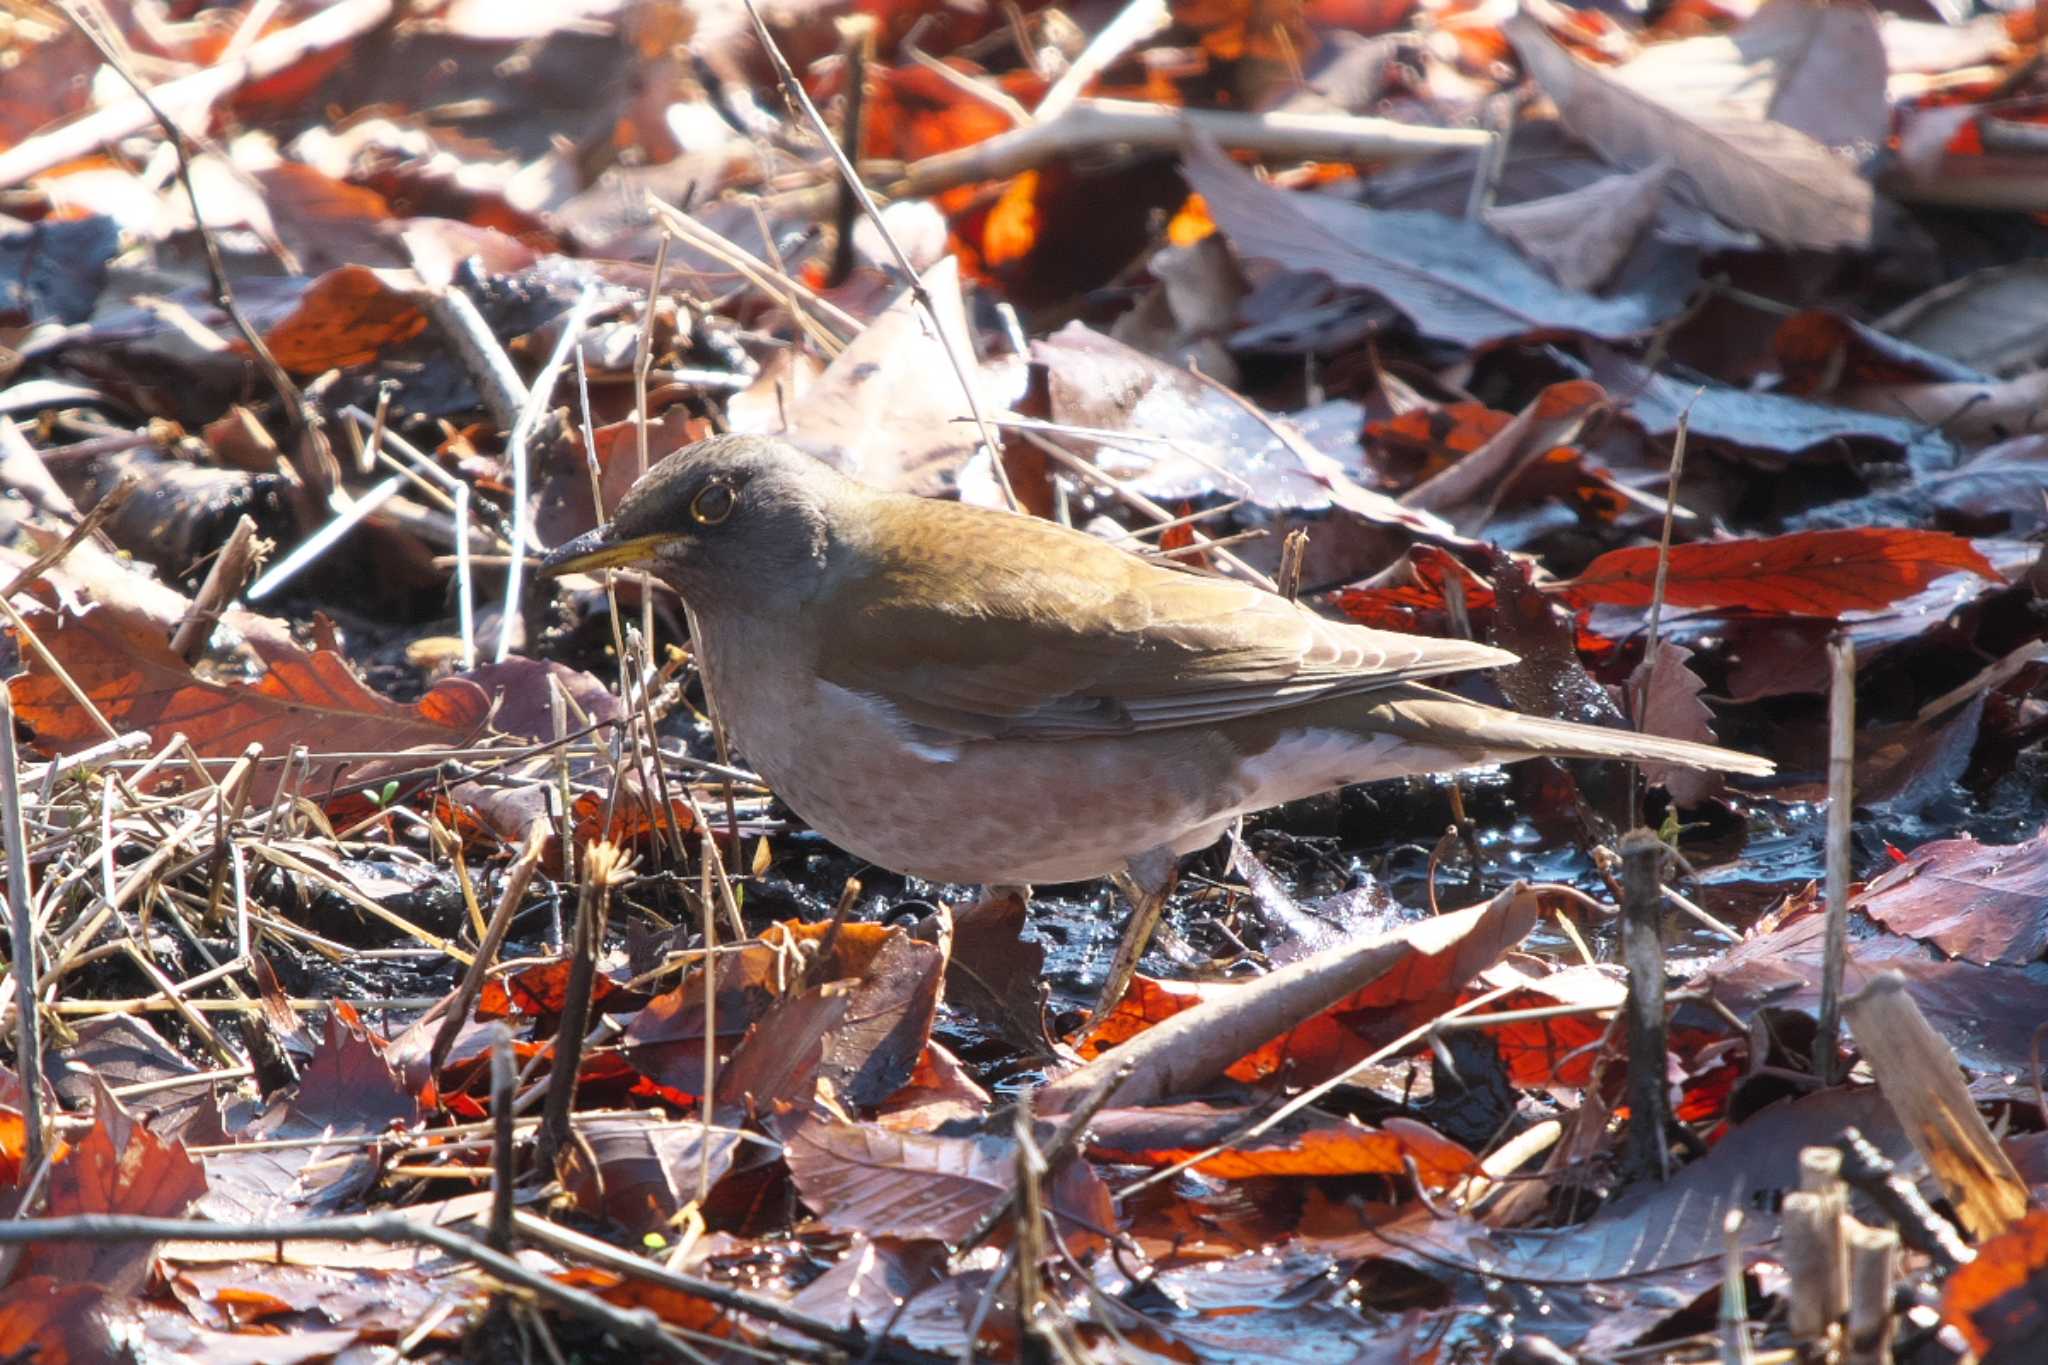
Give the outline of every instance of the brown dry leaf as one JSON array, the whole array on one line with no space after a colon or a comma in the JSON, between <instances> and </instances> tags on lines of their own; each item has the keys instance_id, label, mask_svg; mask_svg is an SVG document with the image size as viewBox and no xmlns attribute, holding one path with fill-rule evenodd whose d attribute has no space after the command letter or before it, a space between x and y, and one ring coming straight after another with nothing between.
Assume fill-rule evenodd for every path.
<instances>
[{"instance_id":1,"label":"brown dry leaf","mask_svg":"<svg viewBox=\"0 0 2048 1365\"><path fill-rule=\"evenodd\" d=\"M1487 210L1484 221L1548 268L1561 285L1569 289L1594 293L1612 279L1654 222L1672 169L1669 161L1660 161L1636 173L1612 175L1576 191Z\"/></svg>"},{"instance_id":2,"label":"brown dry leaf","mask_svg":"<svg viewBox=\"0 0 2048 1365\"><path fill-rule=\"evenodd\" d=\"M270 754L284 754L295 744L307 745L315 756L302 790L316 799L338 781L351 760L318 758L321 752L382 752L459 747L480 732L489 710L483 690L464 680L443 680L414 703L395 703L366 688L340 656L327 651L269 651L267 672L252 684L220 682L202 678L169 650L157 623L124 606L101 603L82 613L41 609L26 614L32 629L115 730L148 730L157 744L182 731L202 756L235 757L254 741ZM108 737L57 678L25 647L26 672L9 683L17 711L44 750L70 754ZM283 766L259 766L250 789L253 801L266 801L274 794Z\"/></svg>"},{"instance_id":3,"label":"brown dry leaf","mask_svg":"<svg viewBox=\"0 0 2048 1365\"><path fill-rule=\"evenodd\" d=\"M188 1155L182 1142L167 1143L134 1122L102 1084L97 1086L94 1127L52 1171L42 1216L55 1217L94 1214L177 1218L208 1191L208 1179L202 1164ZM155 1243L140 1240L103 1243L52 1240L31 1244L18 1267L22 1277L49 1276L68 1284L92 1283L116 1294L133 1293L143 1285L155 1256Z\"/></svg>"},{"instance_id":4,"label":"brown dry leaf","mask_svg":"<svg viewBox=\"0 0 2048 1365\"><path fill-rule=\"evenodd\" d=\"M973 1231L992 1208L1016 1187L1017 1145L1010 1139L991 1136L955 1137L892 1132L874 1126L816 1121L804 1124L785 1144L785 1157L800 1195L825 1226L868 1234L957 1241ZM1107 1185L1085 1162L1072 1161L1060 1168L1047 1183L1046 1202L1071 1250L1101 1247L1117 1225Z\"/></svg>"},{"instance_id":5,"label":"brown dry leaf","mask_svg":"<svg viewBox=\"0 0 2048 1365\"><path fill-rule=\"evenodd\" d=\"M1716 743L1711 710L1701 697L1705 682L1686 665L1693 652L1668 640L1658 640L1654 658L1639 665L1630 678L1629 692L1637 701L1634 715L1639 729L1644 733L1711 744ZM1714 771L1648 763L1639 765L1645 781L1664 786L1681 806L1697 805L1721 785L1722 775Z\"/></svg>"},{"instance_id":6,"label":"brown dry leaf","mask_svg":"<svg viewBox=\"0 0 2048 1365\"><path fill-rule=\"evenodd\" d=\"M1040 1090L1042 1112L1061 1113L1088 1094L1106 1073L1129 1061L1137 1069L1112 1095L1125 1106L1176 1098L1219 1074L1248 1083L1284 1071L1294 1081L1305 1085L1335 1074L1454 1004L1465 984L1525 937L1541 912L1540 898L1519 885L1481 906L1441 915L1359 943L1345 942L1249 983L1159 983L1139 976L1118 1007L1081 1037L1076 1049L1091 1062Z\"/></svg>"},{"instance_id":7,"label":"brown dry leaf","mask_svg":"<svg viewBox=\"0 0 2048 1365\"><path fill-rule=\"evenodd\" d=\"M1937 352L1984 374L2007 374L2033 367L2048 355L2048 261L2035 259L1978 270L1914 298L1875 322L1878 328L1916 346Z\"/></svg>"},{"instance_id":8,"label":"brown dry leaf","mask_svg":"<svg viewBox=\"0 0 2048 1365\"><path fill-rule=\"evenodd\" d=\"M983 414L992 417L1006 413L1012 400L992 369L977 363L955 263L950 258L923 274L924 284L937 310L944 339L907 290L896 298L816 379L778 413L763 405L731 411L734 429L780 435L850 475L880 487L926 494L948 491L980 442L969 407L948 355L949 345L975 383Z\"/></svg>"},{"instance_id":9,"label":"brown dry leaf","mask_svg":"<svg viewBox=\"0 0 2048 1365\"><path fill-rule=\"evenodd\" d=\"M1777 245L1829 249L1861 246L1870 239L1875 198L1871 184L1823 143L1789 125L1710 101L1668 102L1662 89L1639 87L1621 74L1589 65L1568 52L1534 18L1518 13L1503 25L1529 73L1557 105L1565 125L1617 165L1637 170L1667 160L1694 185L1704 206L1731 223L1751 229Z\"/></svg>"},{"instance_id":10,"label":"brown dry leaf","mask_svg":"<svg viewBox=\"0 0 2048 1365\"><path fill-rule=\"evenodd\" d=\"M700 1178L706 1170L713 1185L731 1168L742 1137L736 1130L709 1132L695 1121L662 1122L651 1116L578 1119L575 1141L564 1146L557 1160L562 1184L585 1214L608 1221L636 1235L671 1229L674 1217L698 1196Z\"/></svg>"},{"instance_id":11,"label":"brown dry leaf","mask_svg":"<svg viewBox=\"0 0 2048 1365\"><path fill-rule=\"evenodd\" d=\"M50 1274L20 1276L0 1291L0 1359L38 1362L42 1365L92 1365L126 1358L125 1348L117 1345L110 1324L115 1315L125 1315L119 1305L107 1303L107 1290L99 1284L68 1282Z\"/></svg>"},{"instance_id":12,"label":"brown dry leaf","mask_svg":"<svg viewBox=\"0 0 2048 1365\"><path fill-rule=\"evenodd\" d=\"M1871 8L1860 4L1815 5L1805 0L1771 0L1731 31L1651 44L1613 72L1614 78L1664 103L1684 108L1720 110L1772 121L1800 131L1822 145L1866 157L1887 138L1891 122L1886 92L1887 47Z\"/></svg>"},{"instance_id":13,"label":"brown dry leaf","mask_svg":"<svg viewBox=\"0 0 2048 1365\"><path fill-rule=\"evenodd\" d=\"M1485 226L1426 211L1373 210L1329 195L1290 192L1263 184L1228 159L1213 143L1197 138L1185 153L1184 172L1190 186L1203 196L1213 219L1240 255L1268 260L1289 269L1318 273L1341 285L1370 290L1394 305L1425 335L1472 347L1531 334L1570 332L1617 340L1646 332L1678 313L1696 274L1689 262L1675 257L1659 264L1638 284L1599 296L1562 288Z\"/></svg>"},{"instance_id":14,"label":"brown dry leaf","mask_svg":"<svg viewBox=\"0 0 2048 1365\"><path fill-rule=\"evenodd\" d=\"M1968 836L1920 845L1903 862L1868 883L1854 905L1887 928L1934 944L1954 959L2025 967L2048 953L2048 830L2016 846L1980 844Z\"/></svg>"},{"instance_id":15,"label":"brown dry leaf","mask_svg":"<svg viewBox=\"0 0 2048 1365\"><path fill-rule=\"evenodd\" d=\"M1402 506L1433 511L1451 518L1467 534L1484 522L1520 471L1552 449L1575 441L1588 420L1607 405L1607 396L1599 385L1587 380L1569 380L1547 386L1516 417L1470 454L1401 496Z\"/></svg>"},{"instance_id":16,"label":"brown dry leaf","mask_svg":"<svg viewBox=\"0 0 2048 1365\"><path fill-rule=\"evenodd\" d=\"M1023 897L1013 892L1000 895L991 893L956 916L952 950L945 971L945 993L949 1008L965 1012L1029 1055L1050 1056L1053 1047L1045 1025L1041 987L1046 952L1040 942L1021 937L1027 918Z\"/></svg>"}]
</instances>

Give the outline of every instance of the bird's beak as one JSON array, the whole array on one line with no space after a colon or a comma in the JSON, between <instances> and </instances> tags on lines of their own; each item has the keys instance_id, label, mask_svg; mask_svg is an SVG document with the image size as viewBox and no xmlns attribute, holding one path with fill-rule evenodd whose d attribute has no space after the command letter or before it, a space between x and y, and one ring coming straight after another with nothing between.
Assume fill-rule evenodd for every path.
<instances>
[{"instance_id":1,"label":"bird's beak","mask_svg":"<svg viewBox=\"0 0 2048 1365\"><path fill-rule=\"evenodd\" d=\"M652 560L659 546L674 537L657 534L622 540L609 539L608 528L601 527L575 538L547 553L542 562L541 573L544 578L574 572L586 572L604 568L644 564Z\"/></svg>"}]
</instances>

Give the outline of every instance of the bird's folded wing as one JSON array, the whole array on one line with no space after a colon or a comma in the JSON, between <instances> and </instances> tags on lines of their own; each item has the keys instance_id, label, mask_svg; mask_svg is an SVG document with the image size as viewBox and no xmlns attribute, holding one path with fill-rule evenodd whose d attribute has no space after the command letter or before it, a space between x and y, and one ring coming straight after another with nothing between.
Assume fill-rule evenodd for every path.
<instances>
[{"instance_id":1,"label":"bird's folded wing","mask_svg":"<svg viewBox=\"0 0 2048 1365\"><path fill-rule=\"evenodd\" d=\"M1208 724L1387 685L1512 662L1513 654L1469 642L1409 636L1336 623L1252 586L1163 568L1083 534L1003 516L1007 556L997 560L957 537L921 546L901 537L902 552L837 587L829 618L820 618L819 672L827 682L883 700L931 738L1059 739Z\"/></svg>"}]
</instances>

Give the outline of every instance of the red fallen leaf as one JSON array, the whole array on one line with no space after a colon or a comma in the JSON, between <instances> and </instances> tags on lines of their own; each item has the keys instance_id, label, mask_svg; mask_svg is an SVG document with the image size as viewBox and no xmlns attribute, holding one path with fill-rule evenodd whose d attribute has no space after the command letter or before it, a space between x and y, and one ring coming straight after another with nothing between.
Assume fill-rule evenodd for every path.
<instances>
[{"instance_id":1,"label":"red fallen leaf","mask_svg":"<svg viewBox=\"0 0 2048 1365\"><path fill-rule=\"evenodd\" d=\"M2048 1251L2048 1210L2035 1210L2006 1232L1978 1246L1976 1258L1950 1275L1945 1288L1942 1311L1944 1320L1961 1332L1977 1357L2026 1358L2033 1352L2025 1343L2036 1343L2048 1318Z\"/></svg>"},{"instance_id":2,"label":"red fallen leaf","mask_svg":"<svg viewBox=\"0 0 2048 1365\"><path fill-rule=\"evenodd\" d=\"M593 1267L574 1267L553 1276L557 1281L571 1287L589 1290L613 1305L628 1309L645 1308L673 1327L728 1336L733 1328L725 1309L709 1301L667 1286Z\"/></svg>"},{"instance_id":3,"label":"red fallen leaf","mask_svg":"<svg viewBox=\"0 0 2048 1365\"><path fill-rule=\"evenodd\" d=\"M1395 1117L1376 1129L1349 1119L1316 1118L1289 1122L1255 1139L1237 1141L1191 1168L1219 1180L1278 1176L1402 1175L1412 1158L1425 1183L1440 1188L1472 1172L1477 1161L1469 1150L1418 1122ZM1258 1118L1256 1110L1191 1104L1137 1109L1105 1109L1089 1126L1088 1153L1092 1159L1155 1166L1171 1165L1230 1138Z\"/></svg>"},{"instance_id":4,"label":"red fallen leaf","mask_svg":"<svg viewBox=\"0 0 2048 1365\"><path fill-rule=\"evenodd\" d=\"M2000 577L1990 562L1965 538L1942 532L1893 528L1852 529L1799 532L1774 537L1695 543L1671 547L1664 601L1670 607L1753 612L1766 615L1834 617L1850 610L1876 610L1918 591L1946 574L1964 570L1995 581ZM1576 604L1649 605L1659 557L1655 546L1614 550L1595 559L1580 576L1550 588Z\"/></svg>"},{"instance_id":5,"label":"red fallen leaf","mask_svg":"<svg viewBox=\"0 0 2048 1365\"><path fill-rule=\"evenodd\" d=\"M870 1125L812 1122L804 1124L785 1144L785 1157L801 1197L827 1227L874 1236L895 1236L956 1241L970 1234L988 1213L1016 1187L1017 1149L1013 1140L993 1136L957 1137L892 1132ZM1108 1188L1089 1165L1069 1161L1049 1181L1045 1200L1071 1250L1102 1246L1117 1224Z\"/></svg>"},{"instance_id":6,"label":"red fallen leaf","mask_svg":"<svg viewBox=\"0 0 2048 1365\"><path fill-rule=\"evenodd\" d=\"M104 1303L108 1291L93 1283L66 1283L51 1275L31 1275L16 1280L0 1292L0 1359L40 1362L44 1365L105 1361L124 1358L125 1352L115 1344Z\"/></svg>"},{"instance_id":7,"label":"red fallen leaf","mask_svg":"<svg viewBox=\"0 0 2048 1365\"><path fill-rule=\"evenodd\" d=\"M52 1217L91 1214L179 1217L208 1190L205 1168L177 1142L166 1143L134 1122L103 1085L96 1084L95 1126L66 1158L52 1167L45 1215ZM47 1275L67 1284L93 1283L115 1293L129 1293L141 1288L155 1255L155 1243L135 1241L100 1244L54 1240L30 1244L19 1267L23 1277Z\"/></svg>"},{"instance_id":8,"label":"red fallen leaf","mask_svg":"<svg viewBox=\"0 0 2048 1365\"><path fill-rule=\"evenodd\" d=\"M1411 482L1424 480L1480 448L1514 420L1514 415L1487 407L1476 401L1463 401L1436 407L1418 407L1383 420L1367 422L1366 439L1382 452L1382 463L1398 470L1412 470Z\"/></svg>"},{"instance_id":9,"label":"red fallen leaf","mask_svg":"<svg viewBox=\"0 0 2048 1365\"><path fill-rule=\"evenodd\" d=\"M463 745L482 728L490 709L484 692L473 683L451 679L437 684L415 703L395 703L366 687L337 653L267 647L268 672L251 684L203 679L171 651L155 622L121 604L99 603L81 615L39 608L26 616L41 641L116 730L146 729L159 744L181 731L203 757L236 757L253 741L274 755L303 743L315 755L302 790L317 797L338 779L350 761L319 759L322 752L381 752ZM44 750L63 755L104 741L106 735L32 650L22 649L27 671L9 683L16 710ZM269 764L256 769L250 798L261 803L274 795L283 765Z\"/></svg>"},{"instance_id":10,"label":"red fallen leaf","mask_svg":"<svg viewBox=\"0 0 2048 1365\"><path fill-rule=\"evenodd\" d=\"M486 985L475 1008L478 1019L504 1018L515 1013L537 1018L558 1016L563 1006L571 963L566 959L529 966L508 978L494 979ZM643 1008L648 1002L644 995L626 989L600 972L593 981L591 1007L594 1013L616 1013Z\"/></svg>"},{"instance_id":11,"label":"red fallen leaf","mask_svg":"<svg viewBox=\"0 0 2048 1365\"><path fill-rule=\"evenodd\" d=\"M295 374L312 374L371 362L387 347L410 339L424 330L428 320L404 290L394 287L376 270L360 265L345 265L320 276L308 287L291 313L268 330L265 341L281 365Z\"/></svg>"},{"instance_id":12,"label":"red fallen leaf","mask_svg":"<svg viewBox=\"0 0 2048 1365\"><path fill-rule=\"evenodd\" d=\"M1493 588L1444 550L1435 546L1417 545L1409 550L1404 560L1374 576L1368 584L1339 590L1332 595L1331 602L1353 622L1381 629L1445 636L1453 634L1447 582L1455 578L1462 588L1467 612L1490 610L1495 603Z\"/></svg>"}]
</instances>

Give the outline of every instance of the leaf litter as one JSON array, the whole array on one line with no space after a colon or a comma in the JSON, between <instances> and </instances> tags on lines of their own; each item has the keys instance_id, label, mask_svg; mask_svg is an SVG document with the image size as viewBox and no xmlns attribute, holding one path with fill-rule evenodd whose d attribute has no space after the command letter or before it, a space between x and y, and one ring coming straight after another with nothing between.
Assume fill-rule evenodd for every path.
<instances>
[{"instance_id":1,"label":"leaf litter","mask_svg":"<svg viewBox=\"0 0 2048 1365\"><path fill-rule=\"evenodd\" d=\"M0 122L0 569L9 714L8 893L36 965L0 981L1 1352L57 1361L563 1358L1524 1360L1538 1350L1669 1362L1884 1339L1893 1359L2019 1358L2048 1274L2040 1212L1958 1233L1949 1214L2040 1200L2048 651L2041 433L2037 15L1981 13L1944 28L1856 7L1680 5L1658 14L1218 4L1141 13L784 7L767 28L862 169L942 319L935 331L889 243L843 194L816 129L784 103L743 8L282 2L17 15ZM1105 884L1039 888L1029 902L865 868L805 830L724 743L694 667L684 603L634 574L507 590L511 559L594 527L650 461L722 428L779 434L875 483L1050 515L1196 570L1295 582L1316 609L1384 628L1509 643L1525 660L1477 693L1771 755L1771 781L1542 763L1353 789L1269 812L1187 864L1160 939L1120 1005L1089 1018L1122 908ZM1940 1133L1902 1124L1899 1038L1850 1032L1845 1070L1818 1040L1834 968L1861 1002L1901 995L1932 1030L1933 1075L1971 1083ZM1665 840L1662 1055L1631 1045L1625 830ZM1843 939L1827 934L1830 638L1855 646ZM1803 1248L1815 1199L1894 1285L1835 1306ZM1641 1166L1643 1077L1664 1094L1669 1169ZM188 137L189 168L107 54L143 75ZM1974 1190L1953 1184L1969 1143L2004 1144ZM256 564L221 554L246 515Z\"/></svg>"}]
</instances>

